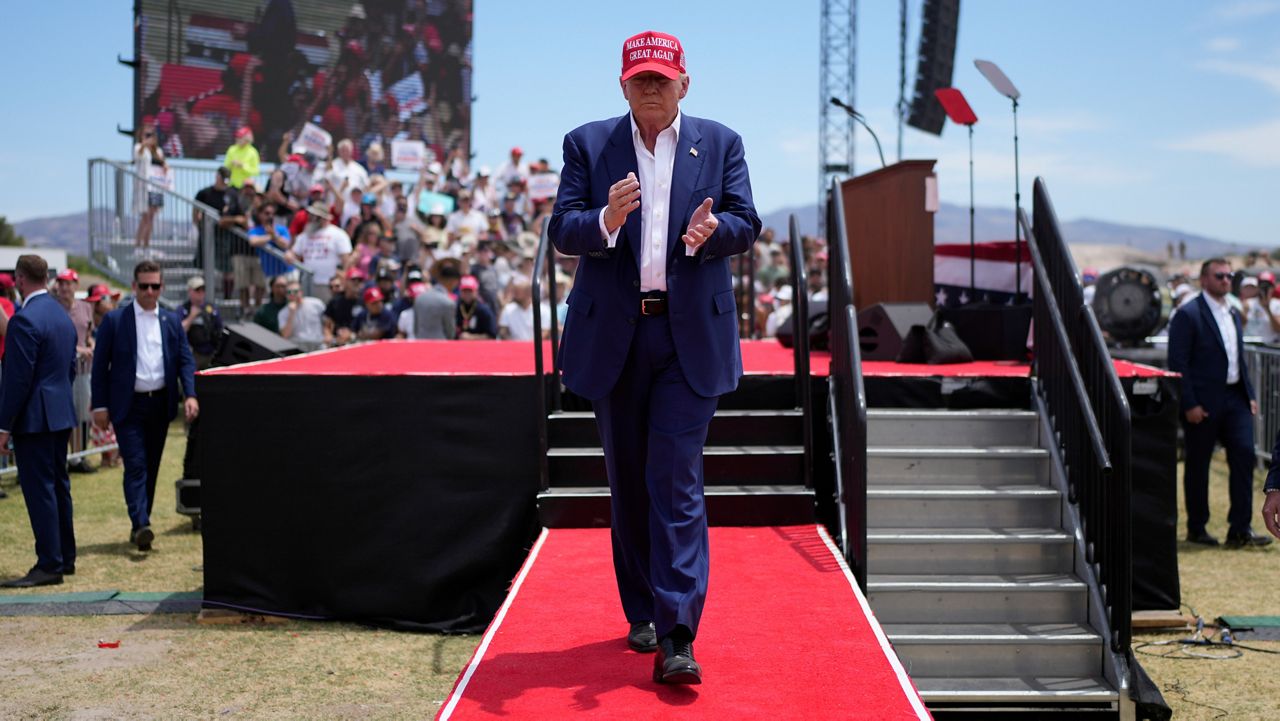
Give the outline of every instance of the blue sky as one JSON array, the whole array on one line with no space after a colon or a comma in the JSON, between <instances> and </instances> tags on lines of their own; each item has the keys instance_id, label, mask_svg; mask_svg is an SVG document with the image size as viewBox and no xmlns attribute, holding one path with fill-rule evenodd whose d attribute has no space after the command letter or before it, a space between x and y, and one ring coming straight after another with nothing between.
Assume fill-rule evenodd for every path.
<instances>
[{"instance_id":1,"label":"blue sky","mask_svg":"<svg viewBox=\"0 0 1280 721\"><path fill-rule=\"evenodd\" d=\"M1083 217L1166 227L1264 247L1280 245L1274 206L1280 181L1280 0L1164 1L1160 2L967 0L962 5L954 84L963 91L980 119L974 131L978 205L1013 205L1012 119L1008 100L995 93L972 65L976 57L998 62L1023 94L1019 115L1024 198L1035 175L1045 177L1062 219ZM497 165L513 143L558 165L562 134L580 123L625 112L617 81L622 39L645 28L672 32L685 43L692 83L684 111L720 120L743 134L760 211L813 202L817 183L819 4L795 3L783 13L755 3L652 0L641 5L547 0L540 2L477 0L473 132L477 162ZM7 61L0 88L5 108L0 121L0 213L14 220L79 211L85 207L85 161L93 156L125 157L129 144L114 128L130 125L131 74L114 59L132 54L131 2L48 0L38 3L6 2L0 10L0 47ZM856 107L870 118L892 162L896 144L897 2L862 0L859 6ZM937 158L942 200L963 205L968 201L967 147L964 129L948 126L940 138L905 129L904 158ZM877 165L871 139L859 130L856 167L862 173ZM913 70L921 0L909 0L909 67Z\"/></svg>"}]
</instances>

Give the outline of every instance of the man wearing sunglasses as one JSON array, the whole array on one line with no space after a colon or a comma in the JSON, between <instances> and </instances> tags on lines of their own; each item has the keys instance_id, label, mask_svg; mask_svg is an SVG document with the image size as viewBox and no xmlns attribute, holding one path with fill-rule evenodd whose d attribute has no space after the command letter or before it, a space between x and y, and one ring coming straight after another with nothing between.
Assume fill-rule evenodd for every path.
<instances>
[{"instance_id":1,"label":"man wearing sunglasses","mask_svg":"<svg viewBox=\"0 0 1280 721\"><path fill-rule=\"evenodd\" d=\"M182 399L186 421L194 421L199 411L194 385L195 362L179 316L158 306L163 284L160 265L148 259L134 268L133 301L106 315L98 331L91 381L94 424L103 429L113 422L124 462L124 495L131 523L130 541L142 552L150 551L155 535L149 524L159 467L168 428Z\"/></svg>"},{"instance_id":2,"label":"man wearing sunglasses","mask_svg":"<svg viewBox=\"0 0 1280 721\"><path fill-rule=\"evenodd\" d=\"M1228 547L1263 546L1270 544L1271 538L1254 532L1250 525L1253 514L1253 470L1255 462L1253 418L1258 409L1245 358L1241 314L1232 308L1227 297L1233 284L1230 263L1223 258L1212 258L1202 265L1200 276L1201 294L1181 306L1169 325L1168 368L1181 374L1181 405L1185 438L1184 488L1187 517L1187 541L1208 546L1219 546L1219 540L1209 533L1208 470L1215 445L1221 444L1226 451L1229 471Z\"/></svg>"}]
</instances>

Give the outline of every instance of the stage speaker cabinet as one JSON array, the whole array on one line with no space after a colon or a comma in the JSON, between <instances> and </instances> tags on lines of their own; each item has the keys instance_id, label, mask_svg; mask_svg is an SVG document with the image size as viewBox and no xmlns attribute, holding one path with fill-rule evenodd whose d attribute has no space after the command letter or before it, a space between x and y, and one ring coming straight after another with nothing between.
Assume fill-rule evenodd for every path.
<instances>
[{"instance_id":1,"label":"stage speaker cabinet","mask_svg":"<svg viewBox=\"0 0 1280 721\"><path fill-rule=\"evenodd\" d=\"M940 309L941 320L951 323L960 339L969 347L974 360L993 360L1026 361L1028 357L1028 338L1032 315L1032 305L1028 303L1013 305L989 303L974 303L966 305Z\"/></svg>"},{"instance_id":2,"label":"stage speaker cabinet","mask_svg":"<svg viewBox=\"0 0 1280 721\"><path fill-rule=\"evenodd\" d=\"M913 325L926 325L932 320L933 312L929 305L924 303L878 303L858 313L858 331L862 360L896 361L904 341Z\"/></svg>"},{"instance_id":3,"label":"stage speaker cabinet","mask_svg":"<svg viewBox=\"0 0 1280 721\"><path fill-rule=\"evenodd\" d=\"M256 324L248 323L235 323L226 325L221 344L212 362L212 366L224 366L283 357L301 353L301 349L294 343Z\"/></svg>"},{"instance_id":4,"label":"stage speaker cabinet","mask_svg":"<svg viewBox=\"0 0 1280 721\"><path fill-rule=\"evenodd\" d=\"M946 118L945 112L934 93L937 89L951 87L958 26L959 0L924 0L914 91L906 124L937 136L941 134Z\"/></svg>"}]
</instances>

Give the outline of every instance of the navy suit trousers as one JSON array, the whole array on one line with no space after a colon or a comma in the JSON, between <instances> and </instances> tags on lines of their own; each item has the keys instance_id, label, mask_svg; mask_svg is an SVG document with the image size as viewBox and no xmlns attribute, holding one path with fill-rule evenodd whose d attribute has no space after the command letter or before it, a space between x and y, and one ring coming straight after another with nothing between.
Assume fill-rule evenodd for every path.
<instances>
[{"instance_id":1,"label":"navy suit trousers","mask_svg":"<svg viewBox=\"0 0 1280 721\"><path fill-rule=\"evenodd\" d=\"M1209 465L1215 446L1220 443L1226 451L1229 470L1229 493L1230 505L1228 515L1229 533L1242 534L1250 528L1253 512L1253 471L1256 460L1254 445L1253 420L1250 410L1249 399L1243 385L1226 388L1221 410L1211 414L1198 424L1190 424L1183 418L1185 441L1184 490L1187 513L1187 533L1203 532L1210 516L1208 498Z\"/></svg>"},{"instance_id":2,"label":"navy suit trousers","mask_svg":"<svg viewBox=\"0 0 1280 721\"><path fill-rule=\"evenodd\" d=\"M168 397L163 393L156 396L135 395L126 418L115 424L120 453L124 463L123 491L133 531L149 525L159 469L169 424Z\"/></svg>"},{"instance_id":3,"label":"navy suit trousers","mask_svg":"<svg viewBox=\"0 0 1280 721\"><path fill-rule=\"evenodd\" d=\"M677 358L668 316L640 316L627 359L618 382L609 394L593 403L604 451L611 491L613 558L624 613L630 622L653 621L660 638L680 625L696 636L707 589L709 562L707 525L703 492L703 445L719 399L699 396L690 388Z\"/></svg>"},{"instance_id":4,"label":"navy suit trousers","mask_svg":"<svg viewBox=\"0 0 1280 721\"><path fill-rule=\"evenodd\" d=\"M38 569L52 573L61 573L64 567L74 566L76 559L76 547L73 525L73 510L66 461L70 429L60 431L37 433L17 433L12 436L21 486L35 540Z\"/></svg>"}]
</instances>

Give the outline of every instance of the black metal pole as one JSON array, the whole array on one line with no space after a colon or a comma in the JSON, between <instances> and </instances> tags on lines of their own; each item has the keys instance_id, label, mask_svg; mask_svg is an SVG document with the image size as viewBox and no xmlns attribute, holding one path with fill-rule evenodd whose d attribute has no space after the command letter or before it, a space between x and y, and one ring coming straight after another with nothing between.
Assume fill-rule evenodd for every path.
<instances>
[{"instance_id":1,"label":"black metal pole","mask_svg":"<svg viewBox=\"0 0 1280 721\"><path fill-rule=\"evenodd\" d=\"M971 256L970 302L973 302L976 295L976 270L975 222L974 177L973 144L973 124L969 124L968 128L969 142L969 153L970 197L969 221Z\"/></svg>"},{"instance_id":2,"label":"black metal pole","mask_svg":"<svg viewBox=\"0 0 1280 721\"><path fill-rule=\"evenodd\" d=\"M1018 103L1016 97L1012 100L1013 116L1015 163L1015 251L1016 264L1015 287L1015 301L1021 294L1021 246L1022 242L1021 227L1018 221L1018 217L1020 213L1020 186L1018 140L1017 123L1017 113Z\"/></svg>"}]
</instances>

